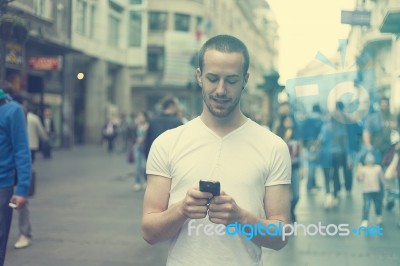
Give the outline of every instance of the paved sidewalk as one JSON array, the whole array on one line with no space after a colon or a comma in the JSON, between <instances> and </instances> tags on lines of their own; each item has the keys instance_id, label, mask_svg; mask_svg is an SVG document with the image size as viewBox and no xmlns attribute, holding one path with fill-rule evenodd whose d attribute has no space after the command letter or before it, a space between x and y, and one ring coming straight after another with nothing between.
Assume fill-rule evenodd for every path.
<instances>
[{"instance_id":1,"label":"paved sidewalk","mask_svg":"<svg viewBox=\"0 0 400 266\"><path fill-rule=\"evenodd\" d=\"M147 266L165 265L167 254L167 243L150 246L141 239L140 232L140 221L142 208L143 192L132 191L133 179L133 165L129 165L122 154L107 154L105 147L84 146L67 150L55 151L53 160L43 160L40 155L34 167L37 173L37 195L30 200L31 219L33 230L33 244L25 249L17 250L12 247L18 237L17 224L17 214L15 213L7 251L6 266ZM374 265L396 266L400 265L400 232L395 225L395 219L400 217L397 204L394 211L384 213L385 223L384 236L357 236L353 234L347 237L331 236L299 236L291 238L289 245L279 252L264 249L263 255L264 265L290 266L294 265L307 266L319 265L330 266L343 266ZM298 222L304 224L316 224L320 221L324 224L331 224L349 223L351 228L359 226L361 213L361 195L359 185L356 181L352 198L341 195L340 205L336 210L325 211L322 207L323 193L307 196L303 188L297 212ZM373 222L374 215L371 207L371 217ZM323 185L321 177L318 184Z\"/></svg>"},{"instance_id":2,"label":"paved sidewalk","mask_svg":"<svg viewBox=\"0 0 400 266\"><path fill-rule=\"evenodd\" d=\"M52 160L42 160L40 154L34 168L37 173L37 194L30 201L30 205L33 240L32 246L18 251L12 247L18 237L17 226L17 216L15 212L9 240L5 266L119 266L138 265L151 266L163 264L167 255L166 244L153 247L144 242L140 235L140 222L142 207L143 192L136 192L132 191L133 179L133 165L129 165L122 154L107 154L106 149L101 147L76 147L71 150L55 151Z\"/></svg>"}]
</instances>

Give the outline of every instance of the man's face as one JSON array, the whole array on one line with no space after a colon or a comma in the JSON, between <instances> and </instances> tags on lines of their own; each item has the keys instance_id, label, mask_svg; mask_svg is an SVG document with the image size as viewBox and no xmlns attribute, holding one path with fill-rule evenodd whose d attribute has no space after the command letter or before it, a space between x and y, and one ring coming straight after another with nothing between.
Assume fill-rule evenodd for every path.
<instances>
[{"instance_id":1,"label":"man's face","mask_svg":"<svg viewBox=\"0 0 400 266\"><path fill-rule=\"evenodd\" d=\"M214 50L207 50L204 55L203 73L197 68L197 77L202 90L203 100L209 112L215 117L222 118L229 116L232 112L238 108L242 92L247 82L249 74L243 74L243 57L241 53L225 53Z\"/></svg>"}]
</instances>

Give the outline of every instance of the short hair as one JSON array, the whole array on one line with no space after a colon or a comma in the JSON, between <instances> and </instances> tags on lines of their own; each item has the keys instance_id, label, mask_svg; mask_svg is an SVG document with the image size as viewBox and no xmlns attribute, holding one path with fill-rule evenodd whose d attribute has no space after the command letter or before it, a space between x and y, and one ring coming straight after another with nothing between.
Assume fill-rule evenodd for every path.
<instances>
[{"instance_id":1,"label":"short hair","mask_svg":"<svg viewBox=\"0 0 400 266\"><path fill-rule=\"evenodd\" d=\"M244 76L248 71L250 60L248 50L246 46L242 41L237 38L230 35L218 35L211 38L204 43L200 50L199 55L199 69L203 72L204 62L204 57L205 53L209 50L214 49L220 52L231 53L241 53L244 59L243 64L243 70Z\"/></svg>"},{"instance_id":2,"label":"short hair","mask_svg":"<svg viewBox=\"0 0 400 266\"><path fill-rule=\"evenodd\" d=\"M171 106L176 106L178 105L178 101L176 97L169 95L165 96L161 101L160 106L161 104L161 109L164 110L168 109Z\"/></svg>"}]
</instances>

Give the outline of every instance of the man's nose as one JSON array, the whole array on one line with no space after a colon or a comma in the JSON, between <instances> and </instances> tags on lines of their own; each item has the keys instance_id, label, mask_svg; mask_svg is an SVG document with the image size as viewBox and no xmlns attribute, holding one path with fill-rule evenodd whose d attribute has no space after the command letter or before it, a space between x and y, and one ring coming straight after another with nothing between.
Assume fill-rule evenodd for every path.
<instances>
[{"instance_id":1,"label":"man's nose","mask_svg":"<svg viewBox=\"0 0 400 266\"><path fill-rule=\"evenodd\" d=\"M222 95L226 94L226 90L224 81L222 78L218 83L217 85L216 92L218 95Z\"/></svg>"}]
</instances>

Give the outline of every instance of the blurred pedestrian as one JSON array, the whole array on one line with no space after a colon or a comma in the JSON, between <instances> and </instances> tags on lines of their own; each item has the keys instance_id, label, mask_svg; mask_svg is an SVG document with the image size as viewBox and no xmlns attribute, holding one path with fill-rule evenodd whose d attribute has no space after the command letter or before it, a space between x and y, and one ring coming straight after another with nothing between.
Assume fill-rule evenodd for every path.
<instances>
[{"instance_id":1,"label":"blurred pedestrian","mask_svg":"<svg viewBox=\"0 0 400 266\"><path fill-rule=\"evenodd\" d=\"M292 166L291 185L291 206L290 210L291 214L291 219L292 223L296 222L296 218L295 211L300 195L300 183L301 177L300 173L301 161L300 157L301 151L301 147L300 142L294 131L292 117L289 115L281 115L281 120L277 129L277 135L281 137L288 145L291 159Z\"/></svg>"},{"instance_id":2,"label":"blurred pedestrian","mask_svg":"<svg viewBox=\"0 0 400 266\"><path fill-rule=\"evenodd\" d=\"M384 97L379 100L379 109L377 110L372 109L373 112L367 116L363 132L363 143L364 145L360 152L360 160L362 160L366 153L377 149L378 153L375 157L376 163L381 164L383 158L389 151L391 147L390 138L391 133L392 129L391 127L392 115L390 112L390 102L388 98ZM394 206L394 199L389 198L386 203L386 210L392 210ZM383 166L383 170L385 171L385 166Z\"/></svg>"},{"instance_id":3,"label":"blurred pedestrian","mask_svg":"<svg viewBox=\"0 0 400 266\"><path fill-rule=\"evenodd\" d=\"M216 233L211 237L207 232L216 231L229 225L265 226L284 227L290 221L290 181L291 163L287 145L282 139L245 116L240 109L240 101L249 77L249 53L243 42L233 36L219 35L207 40L199 52L199 66L196 70L197 80L202 89L203 107L201 115L183 125L165 132L156 139L151 147L147 163L148 181L143 205L142 233L145 240L152 244L168 240L170 244L167 265L261 265L262 247L278 250L287 245L287 239L277 236L253 234L250 241L245 235L240 233L232 235ZM214 193L200 191L199 184L200 179L210 179L220 182L220 187L215 186Z\"/></svg>"},{"instance_id":4,"label":"blurred pedestrian","mask_svg":"<svg viewBox=\"0 0 400 266\"><path fill-rule=\"evenodd\" d=\"M137 123L136 129L137 133L136 134L136 139L135 143L133 147L135 162L135 183L133 187L134 191L138 191L146 187L146 165L145 144L145 140L147 131L149 126L147 113L143 112L139 112L135 119L136 125Z\"/></svg>"},{"instance_id":5,"label":"blurred pedestrian","mask_svg":"<svg viewBox=\"0 0 400 266\"><path fill-rule=\"evenodd\" d=\"M388 98L381 98L379 102L379 109L367 117L363 133L363 138L364 144L368 148L372 146L377 149L380 153L380 158L375 158L376 162L380 163L383 156L387 153L391 146L390 139L390 135L392 130L391 123L393 117L390 112L390 104Z\"/></svg>"},{"instance_id":6,"label":"blurred pedestrian","mask_svg":"<svg viewBox=\"0 0 400 266\"><path fill-rule=\"evenodd\" d=\"M39 144L48 141L48 137L40 119L37 115L33 113L28 110L27 115L27 125L29 141L29 145L31 156L31 161L33 166L36 156L36 154L39 149ZM14 246L16 248L26 248L31 244L32 240L31 228L30 217L30 212L28 207L29 201L24 206L18 209L18 220L19 236ZM34 170L32 170L31 177L31 188L35 186L36 179Z\"/></svg>"},{"instance_id":7,"label":"blurred pedestrian","mask_svg":"<svg viewBox=\"0 0 400 266\"><path fill-rule=\"evenodd\" d=\"M399 142L400 134L400 130L398 122L399 117L391 116L390 127L391 129L389 138L391 145L389 149L381 156L383 156L381 164L386 173L387 169L392 161L394 156L396 153L396 148ZM386 199L386 209L390 211L395 206L395 202L398 197L393 193L388 193ZM396 190L398 186L397 184L398 182L396 174L394 174L392 178L388 178L387 183L388 188L392 191Z\"/></svg>"},{"instance_id":8,"label":"blurred pedestrian","mask_svg":"<svg viewBox=\"0 0 400 266\"><path fill-rule=\"evenodd\" d=\"M145 153L147 158L152 144L155 139L162 133L169 129L177 127L183 124L181 119L178 116L180 108L179 100L175 97L170 95L166 95L160 102L161 108L161 113L152 119L150 121L146 136L145 143Z\"/></svg>"},{"instance_id":9,"label":"blurred pedestrian","mask_svg":"<svg viewBox=\"0 0 400 266\"><path fill-rule=\"evenodd\" d=\"M376 163L373 153L368 152L365 157L364 165L358 168L357 176L358 180L362 182L363 186L363 206L362 219L361 226L368 227L369 221L369 215L370 207L372 200L374 203L376 216L376 221L378 225L382 225L383 221L382 212L383 192L385 184L382 167Z\"/></svg>"},{"instance_id":10,"label":"blurred pedestrian","mask_svg":"<svg viewBox=\"0 0 400 266\"><path fill-rule=\"evenodd\" d=\"M325 183L325 191L326 193L324 202L324 206L326 209L338 206L338 194L341 188L341 183L339 178L341 169L345 180L346 191L349 193L350 186L349 173L345 168L348 167L347 160L348 147L347 132L344 122L343 113L343 102L338 101L336 104L336 109L335 113L331 115L323 125L319 138L320 143L319 147L320 151L320 160L324 175ZM333 191L331 186L331 185L333 185Z\"/></svg>"},{"instance_id":11,"label":"blurred pedestrian","mask_svg":"<svg viewBox=\"0 0 400 266\"><path fill-rule=\"evenodd\" d=\"M35 114L29 110L28 109L27 116L28 135L29 139L29 145L32 155L33 162L35 159L36 153L38 152L40 147L40 143L48 142L49 138L43 125L39 117Z\"/></svg>"},{"instance_id":12,"label":"blurred pedestrian","mask_svg":"<svg viewBox=\"0 0 400 266\"><path fill-rule=\"evenodd\" d=\"M52 148L54 144L56 137L55 127L54 122L52 111L50 107L49 107L44 110L44 115L42 121L45 130L48 137L48 141L42 141L40 146L43 154L44 159L50 159L52 156Z\"/></svg>"},{"instance_id":13,"label":"blurred pedestrian","mask_svg":"<svg viewBox=\"0 0 400 266\"><path fill-rule=\"evenodd\" d=\"M307 169L307 192L311 193L315 192L318 188L316 181L316 169L319 165L318 155L319 155L318 139L323 123L322 112L319 104L314 104L312 108L312 112L303 122L301 128L301 138L303 142L303 152L306 161Z\"/></svg>"},{"instance_id":14,"label":"blurred pedestrian","mask_svg":"<svg viewBox=\"0 0 400 266\"><path fill-rule=\"evenodd\" d=\"M390 207L390 211L394 207L396 199L398 200L399 211L400 213L400 150L400 134L399 130L393 129L391 133L390 139L392 144L391 148L385 155L382 160L382 165L384 168L387 191L386 198L387 204L387 208ZM393 126L400 124L400 115L398 115L396 120L393 122ZM397 224L397 225L400 230L400 217Z\"/></svg>"},{"instance_id":15,"label":"blurred pedestrian","mask_svg":"<svg viewBox=\"0 0 400 266\"><path fill-rule=\"evenodd\" d=\"M30 185L31 173L31 160L28 141L25 113L21 106L16 102L0 88L0 180L0 265L4 265L5 256L12 217L12 208L8 205L11 201L17 209L22 208L26 203ZM14 192L15 178L17 176L17 184Z\"/></svg>"},{"instance_id":16,"label":"blurred pedestrian","mask_svg":"<svg viewBox=\"0 0 400 266\"><path fill-rule=\"evenodd\" d=\"M114 143L118 133L117 130L117 125L113 122L111 118L109 118L102 128L102 135L104 140L106 140L107 144L107 150L110 154L111 153L114 151Z\"/></svg>"}]
</instances>

